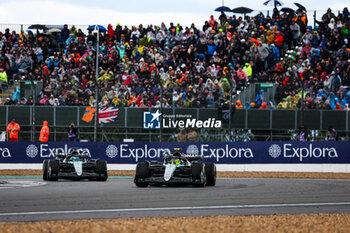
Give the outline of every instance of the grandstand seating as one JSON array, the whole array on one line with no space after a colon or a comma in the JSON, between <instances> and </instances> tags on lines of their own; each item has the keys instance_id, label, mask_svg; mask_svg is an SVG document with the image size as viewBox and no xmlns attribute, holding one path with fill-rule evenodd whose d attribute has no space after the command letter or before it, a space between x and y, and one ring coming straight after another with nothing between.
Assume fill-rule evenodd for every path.
<instances>
[{"instance_id":1,"label":"grandstand seating","mask_svg":"<svg viewBox=\"0 0 350 233\"><path fill-rule=\"evenodd\" d=\"M318 23L318 30L308 27L305 12L299 9L296 14L274 11L272 17L260 14L250 17L243 18L222 14L219 19L208 19L202 27L175 25L145 26L132 27L107 25L107 29L101 29L99 43L98 89L95 82L96 64L96 35L91 31L86 35L79 28L64 26L61 32L46 32L34 33L30 31L12 32L6 30L0 34L3 39L1 43L0 68L4 69L10 79L17 80L38 80L44 82L44 87L37 97L40 104L47 105L92 105L97 90L100 94L99 104L102 106L145 107L186 107L202 108L217 107L230 101L233 94L240 92L251 83L256 82L272 83L278 85L275 98L251 98L248 104L249 108L260 108L264 101L267 108L275 108L267 102L276 103L276 108L285 109L293 109L303 107L310 109L349 109L350 99L350 92L347 86L350 81L350 46L349 39L350 22L348 9L344 8L336 17L330 9ZM19 101L2 102L6 104L31 104L27 97Z\"/></svg>"}]
</instances>

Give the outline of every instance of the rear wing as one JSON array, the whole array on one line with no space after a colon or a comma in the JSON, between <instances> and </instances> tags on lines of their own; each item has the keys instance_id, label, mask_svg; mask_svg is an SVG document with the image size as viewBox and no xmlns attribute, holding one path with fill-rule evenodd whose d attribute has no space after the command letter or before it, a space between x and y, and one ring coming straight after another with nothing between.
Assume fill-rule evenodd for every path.
<instances>
[{"instance_id":1,"label":"rear wing","mask_svg":"<svg viewBox=\"0 0 350 233\"><path fill-rule=\"evenodd\" d=\"M192 161L199 160L203 161L203 155L195 154L183 154L179 155L167 154L167 153L163 155L163 159L176 159L180 158L185 159L189 161Z\"/></svg>"},{"instance_id":2,"label":"rear wing","mask_svg":"<svg viewBox=\"0 0 350 233\"><path fill-rule=\"evenodd\" d=\"M56 159L65 159L67 156L67 154L55 154L54 157Z\"/></svg>"},{"instance_id":3,"label":"rear wing","mask_svg":"<svg viewBox=\"0 0 350 233\"><path fill-rule=\"evenodd\" d=\"M60 153L62 154L58 154L54 155L54 158L57 159L69 159L73 156L78 157L81 159L90 158L90 155L88 154L74 154L70 153L64 154Z\"/></svg>"},{"instance_id":4,"label":"rear wing","mask_svg":"<svg viewBox=\"0 0 350 233\"><path fill-rule=\"evenodd\" d=\"M195 154L182 154L181 157L185 158L190 161L199 160L203 161L203 155Z\"/></svg>"}]
</instances>

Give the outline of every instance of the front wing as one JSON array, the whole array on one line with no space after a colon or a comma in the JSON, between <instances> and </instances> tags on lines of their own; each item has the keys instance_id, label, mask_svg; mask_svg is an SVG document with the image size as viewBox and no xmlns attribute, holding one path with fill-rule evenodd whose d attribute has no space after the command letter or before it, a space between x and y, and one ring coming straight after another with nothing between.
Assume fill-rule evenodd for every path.
<instances>
[{"instance_id":1,"label":"front wing","mask_svg":"<svg viewBox=\"0 0 350 233\"><path fill-rule=\"evenodd\" d=\"M96 172L96 167L94 164L90 164L88 163L83 165L83 171L81 175L77 175L77 174L74 168L73 164L64 163L60 163L60 168L58 174L58 178L61 179L82 179L97 178L101 177L99 173Z\"/></svg>"}]
</instances>

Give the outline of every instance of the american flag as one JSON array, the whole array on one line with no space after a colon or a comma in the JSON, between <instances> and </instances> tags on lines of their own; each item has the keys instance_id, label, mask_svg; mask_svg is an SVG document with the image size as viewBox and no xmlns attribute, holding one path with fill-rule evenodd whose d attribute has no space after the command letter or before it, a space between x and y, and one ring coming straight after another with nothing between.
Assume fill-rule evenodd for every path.
<instances>
[{"instance_id":1,"label":"american flag","mask_svg":"<svg viewBox=\"0 0 350 233\"><path fill-rule=\"evenodd\" d=\"M99 124L104 123L109 123L115 121L118 115L118 111L119 111L118 107L104 107L99 109L98 118L98 120Z\"/></svg>"}]
</instances>

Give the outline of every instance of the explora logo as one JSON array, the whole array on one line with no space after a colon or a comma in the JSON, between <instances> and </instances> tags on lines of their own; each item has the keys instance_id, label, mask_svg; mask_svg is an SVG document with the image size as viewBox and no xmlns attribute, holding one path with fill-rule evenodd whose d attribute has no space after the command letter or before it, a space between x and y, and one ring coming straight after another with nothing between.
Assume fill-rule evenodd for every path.
<instances>
[{"instance_id":1,"label":"explora logo","mask_svg":"<svg viewBox=\"0 0 350 233\"><path fill-rule=\"evenodd\" d=\"M161 112L160 114L158 109L156 112L144 112L143 117L143 128L146 129L160 129L161 125L161 119L160 121Z\"/></svg>"},{"instance_id":2,"label":"explora logo","mask_svg":"<svg viewBox=\"0 0 350 233\"><path fill-rule=\"evenodd\" d=\"M10 150L7 148L0 148L0 157L6 158L10 158L11 156Z\"/></svg>"},{"instance_id":3,"label":"explora logo","mask_svg":"<svg viewBox=\"0 0 350 233\"><path fill-rule=\"evenodd\" d=\"M274 158L278 158L281 154L285 158L298 158L300 162L301 162L306 159L311 158L337 158L338 156L337 150L333 147L327 148L326 146L325 148L315 147L311 144L307 147L302 147L298 148L292 147L292 144L283 144L283 148L282 148L278 145L275 144L270 146L269 151L269 155Z\"/></svg>"}]
</instances>

